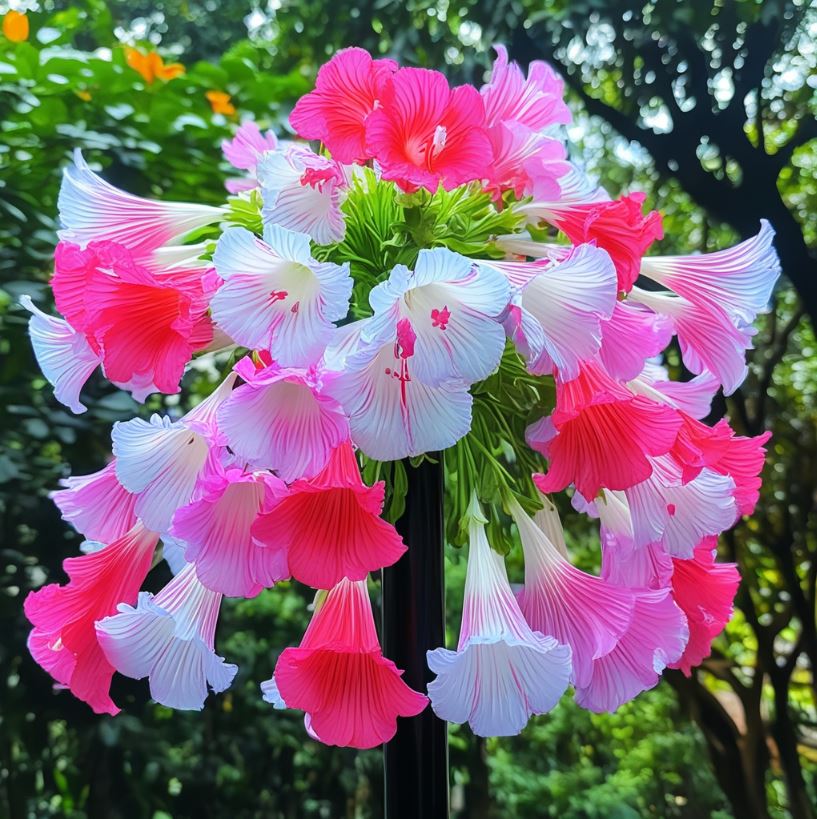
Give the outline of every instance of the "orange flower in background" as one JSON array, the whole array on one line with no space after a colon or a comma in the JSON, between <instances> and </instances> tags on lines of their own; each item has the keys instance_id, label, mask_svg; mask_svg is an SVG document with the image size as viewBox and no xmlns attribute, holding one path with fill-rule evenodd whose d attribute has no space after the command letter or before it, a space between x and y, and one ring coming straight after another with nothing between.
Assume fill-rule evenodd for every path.
<instances>
[{"instance_id":1,"label":"orange flower in background","mask_svg":"<svg viewBox=\"0 0 817 819\"><path fill-rule=\"evenodd\" d=\"M231 95L221 91L210 90L205 95L209 102L214 113L223 114L228 116L236 113L236 109L231 102Z\"/></svg>"},{"instance_id":2,"label":"orange flower in background","mask_svg":"<svg viewBox=\"0 0 817 819\"><path fill-rule=\"evenodd\" d=\"M140 74L147 83L151 84L157 79L168 81L185 73L185 67L180 63L165 64L160 55L155 50L145 54L134 48L126 47L126 59L129 66Z\"/></svg>"},{"instance_id":3,"label":"orange flower in background","mask_svg":"<svg viewBox=\"0 0 817 819\"><path fill-rule=\"evenodd\" d=\"M12 42L22 42L27 40L29 36L29 22L25 13L10 10L4 15L2 23L2 31L5 37Z\"/></svg>"}]
</instances>

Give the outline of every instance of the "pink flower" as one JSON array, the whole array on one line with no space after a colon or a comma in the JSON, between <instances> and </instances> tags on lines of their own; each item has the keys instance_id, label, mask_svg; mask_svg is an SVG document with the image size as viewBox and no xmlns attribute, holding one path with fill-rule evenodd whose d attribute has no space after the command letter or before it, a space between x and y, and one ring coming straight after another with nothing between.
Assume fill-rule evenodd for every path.
<instances>
[{"instance_id":1,"label":"pink flower","mask_svg":"<svg viewBox=\"0 0 817 819\"><path fill-rule=\"evenodd\" d=\"M766 450L764 446L771 437L771 432L766 432L754 437L735 436L725 420L718 423L718 427L724 426L730 435L723 453L709 464L711 469L720 474L730 476L735 484L734 496L737 504L739 515L752 515L758 501L761 484L760 473L764 466Z\"/></svg>"},{"instance_id":2,"label":"pink flower","mask_svg":"<svg viewBox=\"0 0 817 819\"><path fill-rule=\"evenodd\" d=\"M572 118L569 110L563 99L564 87L563 81L549 65L541 61L534 61L529 64L527 79L517 64L508 62L507 49L502 45L496 45L497 57L493 65L491 79L480 91L485 106L486 120L489 127L501 122L515 122L537 132L553 125L570 123Z\"/></svg>"},{"instance_id":3,"label":"pink flower","mask_svg":"<svg viewBox=\"0 0 817 819\"><path fill-rule=\"evenodd\" d=\"M264 547L252 534L253 526L260 515L270 510L276 498L284 494L285 487L282 481L267 472L247 473L236 467L206 475L201 484L201 497L175 512L170 533L184 548L184 560L195 564L197 577L209 589L232 597L252 597L288 576L285 557Z\"/></svg>"},{"instance_id":4,"label":"pink flower","mask_svg":"<svg viewBox=\"0 0 817 819\"><path fill-rule=\"evenodd\" d=\"M490 142L486 133L483 102L476 89L471 86L460 86L450 90L444 74L424 69L404 68L396 72L381 90L380 104L369 116L366 122L367 148L380 164L383 178L395 181L409 191L422 186L433 192L441 184L447 191L467 182L484 178L492 155Z\"/></svg>"},{"instance_id":5,"label":"pink flower","mask_svg":"<svg viewBox=\"0 0 817 819\"><path fill-rule=\"evenodd\" d=\"M731 248L711 253L685 256L656 256L643 258L640 272L693 304L724 311L746 325L754 322L758 314L767 310L771 293L781 271L779 261L773 245L774 231L766 220L761 220L761 231L755 236Z\"/></svg>"},{"instance_id":6,"label":"pink flower","mask_svg":"<svg viewBox=\"0 0 817 819\"><path fill-rule=\"evenodd\" d=\"M319 589L332 588L345 577L351 580L363 580L370 572L392 564L407 550L393 526L380 518L383 506L385 486L382 481L369 488L363 483L351 444L346 442L334 450L325 468L312 479L295 481L289 488L288 494L276 502L269 512L260 516L252 528L253 537L271 553L282 552L290 573L296 580Z\"/></svg>"},{"instance_id":7,"label":"pink flower","mask_svg":"<svg viewBox=\"0 0 817 819\"><path fill-rule=\"evenodd\" d=\"M662 671L680 658L689 638L689 631L684 614L675 603L668 589L640 590L635 593L635 603L632 620L627 631L613 650L594 662L592 676L588 685L576 687L575 699L580 706L596 713L611 712L640 693L653 687L659 682Z\"/></svg>"},{"instance_id":8,"label":"pink flower","mask_svg":"<svg viewBox=\"0 0 817 819\"><path fill-rule=\"evenodd\" d=\"M733 615L733 602L741 578L734 563L715 563L716 537L707 537L695 548L693 558L684 560L674 559L671 583L673 599L686 615L690 632L689 641L683 654L671 667L681 669L686 676L690 676L692 668L700 664L711 653L711 644L715 637L721 633Z\"/></svg>"},{"instance_id":9,"label":"pink flower","mask_svg":"<svg viewBox=\"0 0 817 819\"><path fill-rule=\"evenodd\" d=\"M62 565L70 580L67 585L50 584L27 596L24 606L26 616L34 627L29 638L29 648L35 661L78 698L89 704L95 713L117 714L119 710L110 697L109 690L114 668L106 659L97 641L94 624L98 620L113 613L120 602L135 602L138 591L150 568L158 536L138 523L130 532L99 551L65 560Z\"/></svg>"},{"instance_id":10,"label":"pink flower","mask_svg":"<svg viewBox=\"0 0 817 819\"><path fill-rule=\"evenodd\" d=\"M279 707L297 708L306 712L308 730L324 743L343 747L371 748L391 739L397 730L396 717L416 716L427 706L427 697L407 687L394 663L382 657L365 580L355 581L343 579L333 588L318 606L299 648L286 648L278 658L273 679L261 685L265 699Z\"/></svg>"},{"instance_id":11,"label":"pink flower","mask_svg":"<svg viewBox=\"0 0 817 819\"><path fill-rule=\"evenodd\" d=\"M69 477L60 482L64 488L51 492L50 497L61 511L63 519L70 523L89 540L110 543L124 536L136 523L135 505L138 496L127 491L117 479L115 462L111 462L103 469L90 475Z\"/></svg>"},{"instance_id":12,"label":"pink flower","mask_svg":"<svg viewBox=\"0 0 817 819\"><path fill-rule=\"evenodd\" d=\"M566 383L557 380L557 406L552 414L528 429L527 442L550 460L548 474L534 476L534 481L541 491L547 493L561 490L573 482L581 494L592 500L601 488L625 489L646 480L652 473L651 457L669 452L676 439L681 420L677 412L665 405L634 394L611 378L594 362L583 366L579 377Z\"/></svg>"},{"instance_id":13,"label":"pink flower","mask_svg":"<svg viewBox=\"0 0 817 819\"><path fill-rule=\"evenodd\" d=\"M95 627L99 644L107 660L121 674L136 679L149 678L151 697L157 702L168 707L186 710L202 710L208 691L208 684L217 694L230 686L238 667L226 662L214 652L214 637L222 595L209 590L198 581L194 565L188 564L156 595L140 591L136 607L124 602L119 604L117 613L98 621Z\"/></svg>"},{"instance_id":14,"label":"pink flower","mask_svg":"<svg viewBox=\"0 0 817 819\"><path fill-rule=\"evenodd\" d=\"M314 370L283 368L273 363L255 365L250 357L245 357L233 368L247 382L236 389L219 408L217 415L219 427L232 451L246 463L258 468L274 470L285 481L314 477L325 466L333 449L349 438L349 426L347 418L339 404L326 393L322 376Z\"/></svg>"},{"instance_id":15,"label":"pink flower","mask_svg":"<svg viewBox=\"0 0 817 819\"><path fill-rule=\"evenodd\" d=\"M272 225L307 234L318 244L329 244L343 240L346 228L341 206L348 184L346 176L337 161L318 155L308 148L295 145L281 151L269 152L258 162L257 175L263 196L262 215L265 225Z\"/></svg>"},{"instance_id":16,"label":"pink flower","mask_svg":"<svg viewBox=\"0 0 817 819\"><path fill-rule=\"evenodd\" d=\"M302 138L322 141L337 161L345 163L364 162L370 155L366 149L366 121L375 108L387 81L397 69L397 63L388 59L375 60L363 49L354 47L340 50L318 72L315 89L300 99L290 115L290 124Z\"/></svg>"},{"instance_id":17,"label":"pink flower","mask_svg":"<svg viewBox=\"0 0 817 819\"><path fill-rule=\"evenodd\" d=\"M618 276L619 291L629 292L638 276L643 255L652 242L663 237L660 212L652 211L645 216L641 211L645 197L644 193L635 193L612 201L603 201L586 204L571 204L552 206L548 220L566 234L573 244L594 242L609 253L615 265Z\"/></svg>"},{"instance_id":18,"label":"pink flower","mask_svg":"<svg viewBox=\"0 0 817 819\"><path fill-rule=\"evenodd\" d=\"M221 208L189 203L155 201L141 198L117 189L90 170L79 151L74 152L74 164L65 168L58 204L62 229L59 233L61 240L85 247L89 242L100 241L116 242L129 249L136 260L146 262L158 248L199 228L219 220L224 215Z\"/></svg>"},{"instance_id":19,"label":"pink flower","mask_svg":"<svg viewBox=\"0 0 817 819\"><path fill-rule=\"evenodd\" d=\"M594 661L613 650L629 626L633 616L634 596L629 590L608 583L604 580L581 571L570 563L514 499L510 509L518 528L525 557L525 586L518 596L520 607L531 629L546 635L551 635L561 643L571 647L572 657L571 681L578 687L589 685Z\"/></svg>"},{"instance_id":20,"label":"pink flower","mask_svg":"<svg viewBox=\"0 0 817 819\"><path fill-rule=\"evenodd\" d=\"M161 277L138 265L124 246L109 241L91 242L85 250L64 241L57 246L52 286L57 307L74 330L83 333L91 350L100 357L105 374L113 383L130 385L138 398L155 389L167 393L178 393L181 376L194 351L210 344L212 333L208 323L202 325L209 299L200 279Z\"/></svg>"},{"instance_id":21,"label":"pink flower","mask_svg":"<svg viewBox=\"0 0 817 819\"><path fill-rule=\"evenodd\" d=\"M677 337L684 363L691 372L698 374L711 373L723 386L725 395L731 395L747 376L746 350L752 348L752 338L757 332L755 328L717 306L707 303L696 304L671 292L647 291L634 286L631 295L633 300L670 319Z\"/></svg>"},{"instance_id":22,"label":"pink flower","mask_svg":"<svg viewBox=\"0 0 817 819\"><path fill-rule=\"evenodd\" d=\"M505 46L496 46L497 55L490 82L482 87L481 94L485 106L487 131L492 145L493 159L489 174L489 187L498 197L504 190L512 190L518 198L530 195L537 199L556 200L560 194L558 179L570 171L562 143L542 133L543 129L558 123L571 122L570 113L562 99L563 83L547 64L537 61L530 64L527 80L516 63L509 64Z\"/></svg>"},{"instance_id":23,"label":"pink flower","mask_svg":"<svg viewBox=\"0 0 817 819\"><path fill-rule=\"evenodd\" d=\"M505 322L506 331L526 360L530 371L537 374L551 374L557 368L562 379L567 380L578 376L582 362L592 360L600 348L603 322L612 315L616 305L616 273L608 254L592 245L580 245L557 261L544 259L531 262L479 262L480 266L490 266L503 272L517 289L512 307Z\"/></svg>"},{"instance_id":24,"label":"pink flower","mask_svg":"<svg viewBox=\"0 0 817 819\"><path fill-rule=\"evenodd\" d=\"M256 122L250 120L243 123L237 130L232 140L222 140L221 147L225 158L234 168L254 172L260 158L265 152L277 150L278 142L273 132L268 131L263 135Z\"/></svg>"},{"instance_id":25,"label":"pink flower","mask_svg":"<svg viewBox=\"0 0 817 819\"><path fill-rule=\"evenodd\" d=\"M438 677L427 686L433 710L442 719L459 724L468 722L473 732L480 736L499 736L516 735L525 727L531 715L545 713L555 706L566 689L571 671L571 650L552 636L533 631L526 621L511 590L502 557L491 549L485 534L485 521L474 495L469 512L469 553L461 629L457 650L453 652L442 647L428 652L428 666Z\"/></svg>"}]
</instances>

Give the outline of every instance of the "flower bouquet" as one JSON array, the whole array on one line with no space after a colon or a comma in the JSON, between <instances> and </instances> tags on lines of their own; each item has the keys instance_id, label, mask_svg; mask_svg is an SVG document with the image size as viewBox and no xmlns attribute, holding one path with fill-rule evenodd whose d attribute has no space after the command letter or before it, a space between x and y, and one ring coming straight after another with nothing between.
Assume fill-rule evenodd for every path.
<instances>
[{"instance_id":1,"label":"flower bouquet","mask_svg":"<svg viewBox=\"0 0 817 819\"><path fill-rule=\"evenodd\" d=\"M733 392L743 379L756 315L765 308L779 271L770 225L732 249L682 258L648 254L662 234L661 217L636 193L613 200L569 160L559 127L571 121L559 76L541 62L524 73L500 46L486 85L450 87L443 74L374 58L358 47L340 51L319 71L315 89L296 103L289 124L302 141L283 140L247 121L222 148L235 171L224 207L144 200L110 186L77 155L64 174L52 289L60 318L42 312L27 298L33 350L59 401L82 413L81 388L95 370L139 401L154 393L175 394L191 361L223 366L221 384L185 414L153 414L113 425L111 462L96 474L68 478L52 496L64 518L86 538L81 554L64 562L68 583L46 585L25 600L31 655L53 678L99 713L118 713L109 690L114 672L148 681L153 699L172 708L201 709L209 692L228 689L238 669L216 653L214 638L222 597L253 597L290 578L316 590L313 617L299 646L284 647L260 691L271 707L303 710L308 735L326 744L367 748L390 740L398 717L412 717L426 708L483 736L517 734L532 716L551 710L570 686L582 707L609 712L657 683L664 668L690 669L701 662L730 616L738 578L734 565L715 562L716 537L756 505L767 436L740 438L725 421L703 424L716 391ZM405 494L405 460L430 457L445 464L447 540L469 548L462 622L455 651L440 645L426 657L434 678L426 691L413 690L381 652L366 578L401 559L407 548L394 526ZM552 495L567 489L577 512L599 521L601 574L589 574L573 565ZM525 585L511 588L503 555L521 541ZM156 595L140 590L150 569L164 558L174 576ZM676 344L689 380L671 381L662 352Z\"/></svg>"}]
</instances>

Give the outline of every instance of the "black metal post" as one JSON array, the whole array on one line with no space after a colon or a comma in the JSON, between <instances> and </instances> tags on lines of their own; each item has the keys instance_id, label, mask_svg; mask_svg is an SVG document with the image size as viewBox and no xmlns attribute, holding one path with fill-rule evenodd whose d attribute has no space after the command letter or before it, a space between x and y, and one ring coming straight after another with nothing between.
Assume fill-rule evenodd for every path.
<instances>
[{"instance_id":1,"label":"black metal post","mask_svg":"<svg viewBox=\"0 0 817 819\"><path fill-rule=\"evenodd\" d=\"M396 525L409 549L396 564L383 570L383 653L405 672L404 679L413 689L424 692L432 676L426 664L426 651L445 644L443 486L442 457L435 454L436 464L425 460L417 469L405 462L408 478L408 488L405 512ZM436 717L430 707L415 718L398 718L397 734L384 748L385 819L446 819L449 809L448 753L446 723Z\"/></svg>"}]
</instances>

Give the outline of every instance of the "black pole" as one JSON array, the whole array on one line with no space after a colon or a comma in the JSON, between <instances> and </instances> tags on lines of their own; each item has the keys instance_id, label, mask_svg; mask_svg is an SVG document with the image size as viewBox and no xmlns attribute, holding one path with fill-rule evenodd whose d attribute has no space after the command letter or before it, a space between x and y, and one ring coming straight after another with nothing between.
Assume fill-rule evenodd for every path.
<instances>
[{"instance_id":1,"label":"black pole","mask_svg":"<svg viewBox=\"0 0 817 819\"><path fill-rule=\"evenodd\" d=\"M416 469L405 460L408 482L405 512L395 525L409 549L396 564L383 570L383 653L405 671L404 680L414 689L425 693L427 684L434 677L427 668L426 651L445 645L444 569L443 562L443 470L441 453L433 453L436 463L426 460ZM398 718L397 734L384 748L385 819L446 819L449 807L447 724L436 717L429 706L415 718Z\"/></svg>"}]
</instances>

